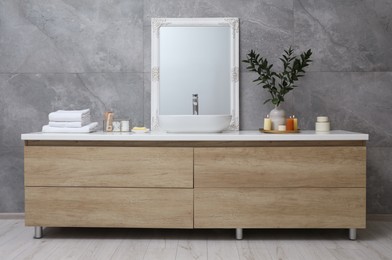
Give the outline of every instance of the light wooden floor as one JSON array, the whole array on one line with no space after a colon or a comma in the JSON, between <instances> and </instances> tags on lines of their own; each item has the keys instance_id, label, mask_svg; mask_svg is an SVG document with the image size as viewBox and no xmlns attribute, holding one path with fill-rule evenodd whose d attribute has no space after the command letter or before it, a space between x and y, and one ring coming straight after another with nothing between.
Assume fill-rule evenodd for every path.
<instances>
[{"instance_id":1,"label":"light wooden floor","mask_svg":"<svg viewBox=\"0 0 392 260\"><path fill-rule=\"evenodd\" d=\"M244 240L234 240L234 230L175 230L143 229L103 229L81 228L48 228L44 230L45 237L41 239L33 239L33 228L24 226L24 220L0 220L0 260L17 259L84 259L136 259L177 259L181 260L192 259L222 259L226 260L237 259L313 259L340 259L344 260L357 259L375 260L380 259L392 259L392 221L378 220L368 221L368 228L364 230L358 230L358 241L348 241L346 230L244 230Z\"/></svg>"}]
</instances>

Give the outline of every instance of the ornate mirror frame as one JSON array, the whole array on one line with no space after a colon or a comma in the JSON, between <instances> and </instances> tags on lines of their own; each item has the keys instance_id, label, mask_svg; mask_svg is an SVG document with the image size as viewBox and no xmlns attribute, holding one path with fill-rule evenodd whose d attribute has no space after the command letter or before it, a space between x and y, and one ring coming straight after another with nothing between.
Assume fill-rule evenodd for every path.
<instances>
[{"instance_id":1,"label":"ornate mirror frame","mask_svg":"<svg viewBox=\"0 0 392 260\"><path fill-rule=\"evenodd\" d=\"M171 26L175 27L188 26L208 27L209 26L226 26L231 28L230 57L231 78L230 82L231 104L230 108L232 117L229 128L226 130L239 130L239 18L152 18L151 21L151 99L151 129L154 131L159 131L159 110L160 78L160 63L159 59L160 55L160 35L159 37L160 28L164 26Z\"/></svg>"}]
</instances>

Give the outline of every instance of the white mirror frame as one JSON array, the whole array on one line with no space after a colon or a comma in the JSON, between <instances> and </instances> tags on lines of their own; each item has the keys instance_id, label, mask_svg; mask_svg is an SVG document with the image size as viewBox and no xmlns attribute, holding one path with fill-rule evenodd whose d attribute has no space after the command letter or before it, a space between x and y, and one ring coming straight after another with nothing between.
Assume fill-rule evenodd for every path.
<instances>
[{"instance_id":1,"label":"white mirror frame","mask_svg":"<svg viewBox=\"0 0 392 260\"><path fill-rule=\"evenodd\" d=\"M187 26L200 26L198 27L206 26L227 26L231 28L230 56L231 79L230 83L231 101L231 111L232 119L229 127L227 130L239 131L239 18L151 18L151 54L152 52L151 61L151 127L153 131L160 131L159 120L159 114L160 74L160 63L159 59L160 55L159 35L160 27L165 26L172 26L176 27Z\"/></svg>"}]
</instances>

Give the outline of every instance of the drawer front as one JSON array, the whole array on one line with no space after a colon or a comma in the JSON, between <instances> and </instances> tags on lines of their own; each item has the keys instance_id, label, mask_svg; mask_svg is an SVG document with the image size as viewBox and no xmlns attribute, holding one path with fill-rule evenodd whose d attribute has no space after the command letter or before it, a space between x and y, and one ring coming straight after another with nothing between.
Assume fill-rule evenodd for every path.
<instances>
[{"instance_id":1,"label":"drawer front","mask_svg":"<svg viewBox=\"0 0 392 260\"><path fill-rule=\"evenodd\" d=\"M166 148L132 147L53 147L25 146L25 186L78 186L101 187L174 187L193 188L193 148Z\"/></svg>"},{"instance_id":2,"label":"drawer front","mask_svg":"<svg viewBox=\"0 0 392 260\"><path fill-rule=\"evenodd\" d=\"M195 188L194 195L194 224L195 228L364 228L366 224L366 193L365 188L252 188Z\"/></svg>"},{"instance_id":3,"label":"drawer front","mask_svg":"<svg viewBox=\"0 0 392 260\"><path fill-rule=\"evenodd\" d=\"M55 187L26 187L25 192L25 222L27 226L68 227L126 227L149 228L193 228L193 189L157 189L113 188L83 188L63 187L59 188Z\"/></svg>"},{"instance_id":4,"label":"drawer front","mask_svg":"<svg viewBox=\"0 0 392 260\"><path fill-rule=\"evenodd\" d=\"M250 147L238 148L230 147L228 148L194 148L194 175L195 187L365 187L366 181L366 147Z\"/></svg>"}]
</instances>

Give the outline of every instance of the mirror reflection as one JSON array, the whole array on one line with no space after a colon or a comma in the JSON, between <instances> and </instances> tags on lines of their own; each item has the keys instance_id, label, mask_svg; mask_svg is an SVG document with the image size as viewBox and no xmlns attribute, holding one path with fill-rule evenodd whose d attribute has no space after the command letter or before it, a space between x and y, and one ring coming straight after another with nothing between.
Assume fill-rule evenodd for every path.
<instances>
[{"instance_id":1,"label":"mirror reflection","mask_svg":"<svg viewBox=\"0 0 392 260\"><path fill-rule=\"evenodd\" d=\"M231 91L230 84L231 77L230 58L230 42L231 32L229 26L208 26L200 27L194 26L172 27L168 26L166 27L161 27L159 32L160 36L159 43L160 88L159 99L159 114L164 115L193 115L195 110L193 94L198 94L198 114L203 115L207 115L230 114L230 109L231 105L230 100Z\"/></svg>"}]
</instances>

